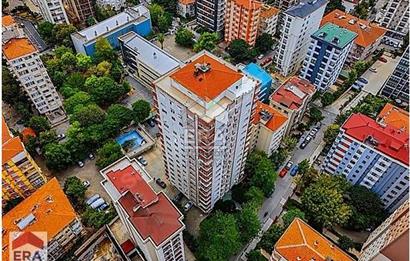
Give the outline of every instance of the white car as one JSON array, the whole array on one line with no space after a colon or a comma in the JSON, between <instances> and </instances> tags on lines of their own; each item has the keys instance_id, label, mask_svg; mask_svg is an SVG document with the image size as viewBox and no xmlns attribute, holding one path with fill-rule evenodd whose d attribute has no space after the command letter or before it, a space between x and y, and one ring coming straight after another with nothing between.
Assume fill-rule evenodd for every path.
<instances>
[{"instance_id":1,"label":"white car","mask_svg":"<svg viewBox=\"0 0 410 261\"><path fill-rule=\"evenodd\" d=\"M87 188L90 186L90 182L87 180L85 180L85 182L84 180L82 184Z\"/></svg>"},{"instance_id":2,"label":"white car","mask_svg":"<svg viewBox=\"0 0 410 261\"><path fill-rule=\"evenodd\" d=\"M260 54L257 58L257 59L261 60L264 56L264 54Z\"/></svg>"},{"instance_id":3,"label":"white car","mask_svg":"<svg viewBox=\"0 0 410 261\"><path fill-rule=\"evenodd\" d=\"M183 206L183 208L185 212L189 211L192 207L193 206L193 202L189 201Z\"/></svg>"}]
</instances>

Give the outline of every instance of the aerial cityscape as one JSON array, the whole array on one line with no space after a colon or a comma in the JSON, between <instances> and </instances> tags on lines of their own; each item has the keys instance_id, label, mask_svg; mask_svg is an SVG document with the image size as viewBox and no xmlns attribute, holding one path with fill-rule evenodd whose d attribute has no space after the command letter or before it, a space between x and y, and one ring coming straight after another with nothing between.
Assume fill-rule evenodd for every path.
<instances>
[{"instance_id":1,"label":"aerial cityscape","mask_svg":"<svg viewBox=\"0 0 410 261\"><path fill-rule=\"evenodd\" d=\"M409 148L409 0L2 0L2 261L9 261L299 261L409 261L409 179L410 175Z\"/></svg>"}]
</instances>

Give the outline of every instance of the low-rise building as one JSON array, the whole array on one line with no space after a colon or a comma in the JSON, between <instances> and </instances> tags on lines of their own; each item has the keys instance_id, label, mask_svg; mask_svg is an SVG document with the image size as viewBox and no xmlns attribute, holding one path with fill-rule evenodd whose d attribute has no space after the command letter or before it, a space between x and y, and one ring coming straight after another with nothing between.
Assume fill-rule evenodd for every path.
<instances>
[{"instance_id":1,"label":"low-rise building","mask_svg":"<svg viewBox=\"0 0 410 261\"><path fill-rule=\"evenodd\" d=\"M103 8L109 8L113 10L118 11L122 8L126 6L126 1L124 0L96 0L97 5Z\"/></svg>"},{"instance_id":2,"label":"low-rise building","mask_svg":"<svg viewBox=\"0 0 410 261\"><path fill-rule=\"evenodd\" d=\"M308 80L315 85L316 89L321 91L325 91L331 87L336 81L342 69L346 59L353 45L353 41L357 36L357 34L348 30L331 23L328 23L323 26L311 36L311 42L301 71L300 76Z\"/></svg>"},{"instance_id":3,"label":"low-rise building","mask_svg":"<svg viewBox=\"0 0 410 261\"><path fill-rule=\"evenodd\" d=\"M258 101L256 104L255 114L253 124L253 132L251 142L252 149L265 152L269 157L278 149L282 139L284 137L288 121L287 117L281 113L277 110L273 108L268 105Z\"/></svg>"},{"instance_id":4,"label":"low-rise building","mask_svg":"<svg viewBox=\"0 0 410 261\"><path fill-rule=\"evenodd\" d=\"M116 15L78 32L71 34L71 38L75 48L78 53L83 53L93 57L95 50L95 44L98 38L102 37L107 39L113 48L120 48L118 37L131 31L132 31L142 36L147 36L151 31L151 22L149 10L142 5L129 8L122 12Z\"/></svg>"},{"instance_id":5,"label":"low-rise building","mask_svg":"<svg viewBox=\"0 0 410 261\"><path fill-rule=\"evenodd\" d=\"M3 44L13 38L18 38L24 36L24 32L23 31L17 24L14 19L11 15L7 15L2 17L2 42Z\"/></svg>"},{"instance_id":6,"label":"low-rise building","mask_svg":"<svg viewBox=\"0 0 410 261\"><path fill-rule=\"evenodd\" d=\"M181 16L185 18L190 18L195 16L195 5L196 1L194 0L178 0L177 9L177 13Z\"/></svg>"},{"instance_id":7,"label":"low-rise building","mask_svg":"<svg viewBox=\"0 0 410 261\"><path fill-rule=\"evenodd\" d=\"M377 121L382 124L394 127L398 129L402 130L406 132L409 132L409 112L403 109L397 107L389 103L387 103L377 117Z\"/></svg>"},{"instance_id":8,"label":"low-rise building","mask_svg":"<svg viewBox=\"0 0 410 261\"><path fill-rule=\"evenodd\" d=\"M380 48L380 45L384 36L386 32L386 29L382 28L376 24L374 24L366 20L359 18L347 13L337 9L336 9L324 16L321 22L322 26L328 23L331 23L346 29L355 33L358 35L354 42L346 61L351 64L357 61L361 61L363 60L370 59L375 51Z\"/></svg>"},{"instance_id":9,"label":"low-rise building","mask_svg":"<svg viewBox=\"0 0 410 261\"><path fill-rule=\"evenodd\" d=\"M407 200L397 209L378 227L372 232L363 245L359 258L359 261L375 261L379 260L392 261L405 261L409 260L409 217L410 219L409 210L409 201Z\"/></svg>"},{"instance_id":10,"label":"low-rise building","mask_svg":"<svg viewBox=\"0 0 410 261\"><path fill-rule=\"evenodd\" d=\"M142 84L151 89L153 81L154 81L178 67L183 63L163 50L132 31L119 37L120 44L124 63L127 65L130 75L139 80Z\"/></svg>"},{"instance_id":11,"label":"low-rise building","mask_svg":"<svg viewBox=\"0 0 410 261\"><path fill-rule=\"evenodd\" d=\"M266 33L271 35L272 36L276 35L276 30L278 25L279 9L272 6L271 6L264 4L261 10L259 26L258 30L258 34Z\"/></svg>"},{"instance_id":12,"label":"low-rise building","mask_svg":"<svg viewBox=\"0 0 410 261\"><path fill-rule=\"evenodd\" d=\"M285 136L288 135L291 129L295 126L300 123L307 108L307 106L316 90L314 86L308 81L295 76L290 78L285 82L277 89L273 93L270 98L270 105L274 108L278 110L282 113L288 118L288 122Z\"/></svg>"},{"instance_id":13,"label":"low-rise building","mask_svg":"<svg viewBox=\"0 0 410 261\"><path fill-rule=\"evenodd\" d=\"M20 198L25 198L29 196L46 182L46 179L43 175L41 170L26 150L23 143L19 137L13 137L3 117L2 119L2 194L3 204L9 200Z\"/></svg>"},{"instance_id":14,"label":"low-rise building","mask_svg":"<svg viewBox=\"0 0 410 261\"><path fill-rule=\"evenodd\" d=\"M16 206L2 217L2 240L3 244L2 253L2 261L9 261L9 251L12 246L9 245L9 236L11 232L46 232L48 241L47 248L48 260L53 261L60 258L70 250L84 232L80 219L75 212L67 197L61 188L57 179L54 178L41 187L30 196Z\"/></svg>"},{"instance_id":15,"label":"low-rise building","mask_svg":"<svg viewBox=\"0 0 410 261\"><path fill-rule=\"evenodd\" d=\"M38 6L42 16L45 20L51 23L56 24L60 24L64 23L69 24L69 22L68 17L65 11L64 5L62 0L34 0L34 3Z\"/></svg>"},{"instance_id":16,"label":"low-rise building","mask_svg":"<svg viewBox=\"0 0 410 261\"><path fill-rule=\"evenodd\" d=\"M353 261L354 259L347 254L333 243L310 226L300 218L295 218L276 243L269 261L300 261L305 260L326 261L330 260L345 261Z\"/></svg>"},{"instance_id":17,"label":"low-rise building","mask_svg":"<svg viewBox=\"0 0 410 261\"><path fill-rule=\"evenodd\" d=\"M331 174L345 176L350 183L364 186L377 194L388 211L393 211L407 199L409 194L409 139L408 132L387 124L382 120L376 121L369 117L359 113L360 114L352 114L341 127L339 133L325 159L322 168L325 171Z\"/></svg>"},{"instance_id":18,"label":"low-rise building","mask_svg":"<svg viewBox=\"0 0 410 261\"><path fill-rule=\"evenodd\" d=\"M3 55L7 62L7 65L13 75L15 76L33 104L39 113L45 115L52 124L60 122L66 118L61 99L58 94L55 87L52 82L40 57L39 52L34 45L30 42L28 38L13 38L2 45Z\"/></svg>"},{"instance_id":19,"label":"low-rise building","mask_svg":"<svg viewBox=\"0 0 410 261\"><path fill-rule=\"evenodd\" d=\"M250 63L248 64L242 68L240 68L246 75L260 82L260 87L259 91L258 98L261 101L268 101L269 97L269 95L271 92L272 84L273 80L270 74L263 69L263 68L258 65L254 63Z\"/></svg>"},{"instance_id":20,"label":"low-rise building","mask_svg":"<svg viewBox=\"0 0 410 261\"><path fill-rule=\"evenodd\" d=\"M136 159L131 160L127 157L123 157L109 166L100 171L104 179L101 183L104 188L110 197L119 216L130 236L134 245L138 247L147 261L184 261L185 257L182 233L185 227L182 221L183 215L167 196L164 192L156 193L150 185L154 181Z\"/></svg>"}]
</instances>

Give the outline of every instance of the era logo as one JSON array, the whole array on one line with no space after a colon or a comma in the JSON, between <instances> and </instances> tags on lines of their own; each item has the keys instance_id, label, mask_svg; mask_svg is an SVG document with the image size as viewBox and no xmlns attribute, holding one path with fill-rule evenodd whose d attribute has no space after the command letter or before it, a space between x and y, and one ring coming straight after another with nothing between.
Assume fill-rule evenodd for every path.
<instances>
[{"instance_id":1,"label":"era logo","mask_svg":"<svg viewBox=\"0 0 410 261\"><path fill-rule=\"evenodd\" d=\"M10 252L9 256L11 261L47 261L47 232L32 232L28 231L26 232L11 232L9 238Z\"/></svg>"}]
</instances>

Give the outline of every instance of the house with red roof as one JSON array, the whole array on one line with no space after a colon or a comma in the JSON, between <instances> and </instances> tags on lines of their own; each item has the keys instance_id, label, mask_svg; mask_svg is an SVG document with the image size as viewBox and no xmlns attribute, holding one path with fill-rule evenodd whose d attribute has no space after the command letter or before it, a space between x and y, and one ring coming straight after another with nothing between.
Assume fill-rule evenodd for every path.
<instances>
[{"instance_id":1,"label":"house with red roof","mask_svg":"<svg viewBox=\"0 0 410 261\"><path fill-rule=\"evenodd\" d=\"M186 226L182 223L183 215L167 196L163 191L156 193L152 187L154 181L137 160L124 157L99 172L105 178L101 183L109 195L118 214L129 234L133 245L138 246L137 250L141 251L140 255L145 256L146 260L159 261L163 260L178 261L184 261L185 259L182 232Z\"/></svg>"},{"instance_id":2,"label":"house with red roof","mask_svg":"<svg viewBox=\"0 0 410 261\"><path fill-rule=\"evenodd\" d=\"M386 124L386 121L379 120L375 120L363 114L358 113L351 115L341 127L340 131L325 159L322 169L328 173L336 175L343 175L350 183L364 186L373 191L379 196L387 211L393 211L399 206L408 198L409 188L409 138L408 133L405 129L392 125Z\"/></svg>"}]
</instances>

